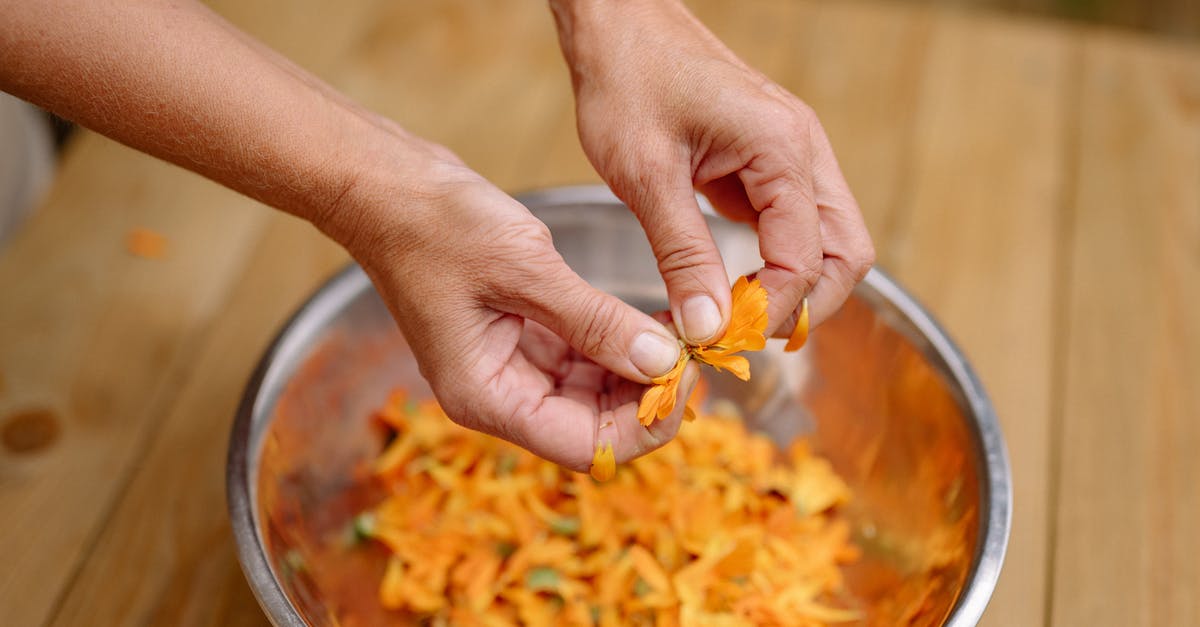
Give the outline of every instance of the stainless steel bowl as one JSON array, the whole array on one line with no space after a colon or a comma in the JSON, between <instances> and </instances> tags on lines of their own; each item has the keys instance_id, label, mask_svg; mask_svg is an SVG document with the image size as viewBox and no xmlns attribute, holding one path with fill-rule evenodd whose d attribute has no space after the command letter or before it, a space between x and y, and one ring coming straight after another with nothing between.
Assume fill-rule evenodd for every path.
<instances>
[{"instance_id":1,"label":"stainless steel bowl","mask_svg":"<svg viewBox=\"0 0 1200 627\"><path fill-rule=\"evenodd\" d=\"M776 346L754 356L750 385L713 377L711 397L727 397L745 409L748 423L782 441L804 433L850 484L855 498L846 510L864 557L846 573L848 585L865 604L870 624L894 624L921 602L920 624L975 625L994 588L1004 556L1010 524L1011 478L1003 440L992 405L964 356L925 310L884 273L872 270L842 311L815 332L803 351L785 355ZM395 385L428 393L408 350L366 276L352 266L329 281L289 321L263 357L246 390L230 440L227 485L230 514L243 570L264 611L275 625L328 624L345 598L375 593L379 565L370 559L324 554L320 573L307 572L294 558L345 526L347 505L372 499L351 477L379 448L366 417ZM665 309L665 292L641 230L625 208L603 187L574 187L531 193L520 199L549 226L567 262L594 285L646 310ZM714 217L709 223L733 277L761 265L752 232Z\"/></svg>"}]
</instances>

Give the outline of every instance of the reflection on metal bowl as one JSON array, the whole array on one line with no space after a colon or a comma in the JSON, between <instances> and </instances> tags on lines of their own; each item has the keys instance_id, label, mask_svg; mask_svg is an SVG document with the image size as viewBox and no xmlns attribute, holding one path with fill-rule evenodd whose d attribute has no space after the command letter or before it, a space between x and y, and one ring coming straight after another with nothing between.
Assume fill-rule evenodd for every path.
<instances>
[{"instance_id":1,"label":"reflection on metal bowl","mask_svg":"<svg viewBox=\"0 0 1200 627\"><path fill-rule=\"evenodd\" d=\"M801 353L785 354L775 345L752 357L753 378L748 385L719 375L710 378L710 398L727 398L741 407L750 425L783 443L804 434L850 485L855 497L845 511L864 556L846 570L847 586L866 611L864 624L893 625L919 607L917 624L975 625L990 597L1003 559L1010 524L1011 474L993 408L965 358L926 312L887 276L873 270L841 311L817 331ZM230 443L228 474L230 513L244 571L265 612L276 625L332 624L349 607L368 625L389 618L374 600L385 557L380 553L323 549L355 513L380 499L363 477L365 463L379 452L378 436L365 419L394 386L429 394L410 353L364 273L351 267L326 283L286 326L262 360L245 393ZM625 208L602 187L550 189L520 198L549 226L567 262L594 285L648 311L665 308L665 292L641 230ZM714 217L709 224L733 276L753 270L761 263L752 232ZM294 559L302 553L320 565L300 569Z\"/></svg>"}]
</instances>

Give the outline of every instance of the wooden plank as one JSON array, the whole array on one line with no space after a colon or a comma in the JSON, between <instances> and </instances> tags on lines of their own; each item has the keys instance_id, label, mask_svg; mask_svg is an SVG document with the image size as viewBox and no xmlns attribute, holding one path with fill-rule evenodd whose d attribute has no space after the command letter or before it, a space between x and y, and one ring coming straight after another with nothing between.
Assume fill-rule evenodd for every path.
<instances>
[{"instance_id":1,"label":"wooden plank","mask_svg":"<svg viewBox=\"0 0 1200 627\"><path fill-rule=\"evenodd\" d=\"M188 358L243 262L263 218L262 210L220 188L94 136L82 137L51 200L0 260L0 279L6 303L0 310L0 367L9 383L9 392L0 402L0 417L33 409L47 411L58 432L56 440L33 452L0 450L0 550L7 564L0 574L0 604L13 624L40 625L119 491L162 410L189 369ZM135 259L123 250L126 230L148 225L170 238L168 258L162 261Z\"/></svg>"},{"instance_id":2,"label":"wooden plank","mask_svg":"<svg viewBox=\"0 0 1200 627\"><path fill-rule=\"evenodd\" d=\"M7 624L42 625L95 536L192 365L194 355L259 235L267 213L254 203L178 169L149 159L92 134L76 139L47 202L0 257L0 289L5 295L0 313L0 372L8 391L0 400L0 423L33 413L56 434L34 448L0 448L0 551L6 566L0 574L0 602ZM344 6L319 22L324 38L303 37L288 29L265 33L269 43L295 49L300 59L320 67L341 46L360 14ZM143 225L164 233L170 242L166 261L134 259L123 248L127 231Z\"/></svg>"},{"instance_id":3,"label":"wooden plank","mask_svg":"<svg viewBox=\"0 0 1200 627\"><path fill-rule=\"evenodd\" d=\"M554 122L562 112L573 110L569 76L559 54L552 17L544 4L512 0L483 3L466 0L455 0L436 3L395 3L380 11L339 72L338 84L352 96L416 134L448 146L470 166L498 186L509 190L528 188L527 173L546 160L545 147L552 135L564 131Z\"/></svg>"},{"instance_id":4,"label":"wooden plank","mask_svg":"<svg viewBox=\"0 0 1200 627\"><path fill-rule=\"evenodd\" d=\"M891 270L934 312L957 340L979 372L1000 416L1012 463L1015 506L1011 539L1003 574L981 625L1038 625L1044 621L1046 544L1055 274L1061 262L1055 225L1066 181L1064 164L1073 42L1061 32L1030 22L970 19L946 14L938 19L928 53L914 143L911 195L886 247L891 251Z\"/></svg>"},{"instance_id":5,"label":"wooden plank","mask_svg":"<svg viewBox=\"0 0 1200 627\"><path fill-rule=\"evenodd\" d=\"M192 374L169 409L156 418L162 425L147 452L138 462L139 469L53 620L53 625L229 625L237 619L246 624L267 624L243 578L236 559L224 503L225 453L229 430L245 381L277 327L319 282L347 261L344 253L302 221L276 214L228 301L231 305L216 318L214 329L190 365Z\"/></svg>"},{"instance_id":6,"label":"wooden plank","mask_svg":"<svg viewBox=\"0 0 1200 627\"><path fill-rule=\"evenodd\" d=\"M819 4L803 39L795 34L784 36L790 60L777 75L779 83L801 97L816 111L832 143L840 165L854 193L876 245L880 267L890 268L893 256L890 234L911 191L917 103L920 97L922 72L928 58L932 13L897 4L848 2Z\"/></svg>"},{"instance_id":7,"label":"wooden plank","mask_svg":"<svg viewBox=\"0 0 1200 627\"><path fill-rule=\"evenodd\" d=\"M1200 625L1200 455L1200 299L1200 49L1148 46L1145 41L1108 34L1089 36L1085 51L1071 274L1067 286L1070 297L1054 581L1053 621L1055 625Z\"/></svg>"}]
</instances>

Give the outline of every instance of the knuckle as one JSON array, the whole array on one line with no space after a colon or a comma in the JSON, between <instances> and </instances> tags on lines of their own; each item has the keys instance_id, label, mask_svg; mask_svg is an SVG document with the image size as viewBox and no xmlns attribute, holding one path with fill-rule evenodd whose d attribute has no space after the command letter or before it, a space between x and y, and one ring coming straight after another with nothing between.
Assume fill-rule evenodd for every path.
<instances>
[{"instance_id":1,"label":"knuckle","mask_svg":"<svg viewBox=\"0 0 1200 627\"><path fill-rule=\"evenodd\" d=\"M823 259L819 253L815 255L806 255L800 259L798 264L792 269L793 273L797 280L803 287L803 293L807 293L811 291L822 275L822 271Z\"/></svg>"},{"instance_id":2,"label":"knuckle","mask_svg":"<svg viewBox=\"0 0 1200 627\"><path fill-rule=\"evenodd\" d=\"M527 255L530 251L541 252L548 250L553 250L552 236L548 227L541 220L530 219L516 221L502 224L492 229L489 238L491 243L499 250L515 255Z\"/></svg>"},{"instance_id":3,"label":"knuckle","mask_svg":"<svg viewBox=\"0 0 1200 627\"><path fill-rule=\"evenodd\" d=\"M867 241L854 256L851 260L851 267L853 271L856 282L861 281L875 264L877 258L875 249L872 243Z\"/></svg>"},{"instance_id":4,"label":"knuckle","mask_svg":"<svg viewBox=\"0 0 1200 627\"><path fill-rule=\"evenodd\" d=\"M810 128L814 125L819 123L819 118L814 108L806 102L795 98L792 103L795 118L798 122L802 122L806 127Z\"/></svg>"},{"instance_id":5,"label":"knuckle","mask_svg":"<svg viewBox=\"0 0 1200 627\"><path fill-rule=\"evenodd\" d=\"M661 245L657 255L659 272L665 276L712 263L713 261L710 249L711 243L705 238L694 234L683 232L674 232Z\"/></svg>"},{"instance_id":6,"label":"knuckle","mask_svg":"<svg viewBox=\"0 0 1200 627\"><path fill-rule=\"evenodd\" d=\"M483 267L487 277L482 281L491 297L503 302L510 302L515 299L530 298L535 300L552 292L551 280L560 276L565 268L565 263L554 248L549 229L539 221L497 228L490 234L488 244L481 248L488 251Z\"/></svg>"},{"instance_id":7,"label":"knuckle","mask_svg":"<svg viewBox=\"0 0 1200 627\"><path fill-rule=\"evenodd\" d=\"M607 346L619 336L621 317L617 302L596 293L585 299L578 305L584 313L580 318L584 322L571 331L569 342L586 355L591 356L598 355L605 351Z\"/></svg>"},{"instance_id":8,"label":"knuckle","mask_svg":"<svg viewBox=\"0 0 1200 627\"><path fill-rule=\"evenodd\" d=\"M797 307L788 313L784 321L777 328L776 334L782 337L788 336L797 325L799 321L801 309L800 304Z\"/></svg>"}]
</instances>

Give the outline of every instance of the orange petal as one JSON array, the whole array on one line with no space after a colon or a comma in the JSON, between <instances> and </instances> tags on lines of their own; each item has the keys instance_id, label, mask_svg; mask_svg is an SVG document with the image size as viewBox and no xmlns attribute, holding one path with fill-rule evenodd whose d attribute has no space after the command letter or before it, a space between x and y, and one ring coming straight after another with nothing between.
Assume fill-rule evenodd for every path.
<instances>
[{"instance_id":1,"label":"orange petal","mask_svg":"<svg viewBox=\"0 0 1200 627\"><path fill-rule=\"evenodd\" d=\"M664 419L674 410L679 383L684 369L691 356L689 351L685 350L676 364L667 374L652 380L653 384L644 393L640 402L637 415L640 423L644 426L648 426L656 420Z\"/></svg>"},{"instance_id":2,"label":"orange petal","mask_svg":"<svg viewBox=\"0 0 1200 627\"><path fill-rule=\"evenodd\" d=\"M744 381L749 380L750 376L749 362L746 358L738 355L731 355L717 354L710 352L703 352L696 355L698 359L720 370L727 370Z\"/></svg>"},{"instance_id":3,"label":"orange petal","mask_svg":"<svg viewBox=\"0 0 1200 627\"><path fill-rule=\"evenodd\" d=\"M388 560L384 575L380 585L379 596L381 604L387 609L398 609L404 607L406 600L403 585L405 570L403 561L393 555Z\"/></svg>"},{"instance_id":4,"label":"orange petal","mask_svg":"<svg viewBox=\"0 0 1200 627\"><path fill-rule=\"evenodd\" d=\"M743 276L736 281L732 291L732 298L733 304L730 329L758 329L760 333L764 331L766 326L767 293L757 278L750 282Z\"/></svg>"},{"instance_id":5,"label":"orange petal","mask_svg":"<svg viewBox=\"0 0 1200 627\"><path fill-rule=\"evenodd\" d=\"M663 385L662 395L659 401L655 417L659 420L665 419L674 409L677 399L679 382L681 377L676 377Z\"/></svg>"},{"instance_id":6,"label":"orange petal","mask_svg":"<svg viewBox=\"0 0 1200 627\"><path fill-rule=\"evenodd\" d=\"M672 588L669 576L655 557L645 548L638 543L629 547L629 554L632 559L634 569L643 580L654 590L660 592L670 592Z\"/></svg>"},{"instance_id":7,"label":"orange petal","mask_svg":"<svg viewBox=\"0 0 1200 627\"><path fill-rule=\"evenodd\" d=\"M662 398L665 389L665 385L652 385L645 391L639 404L637 415L639 421L643 426L647 426L653 422L657 417L658 407Z\"/></svg>"},{"instance_id":8,"label":"orange petal","mask_svg":"<svg viewBox=\"0 0 1200 627\"><path fill-rule=\"evenodd\" d=\"M160 233L146 228L138 227L129 231L126 241L127 252L135 256L147 259L161 259L166 256L167 238Z\"/></svg>"},{"instance_id":9,"label":"orange petal","mask_svg":"<svg viewBox=\"0 0 1200 627\"><path fill-rule=\"evenodd\" d=\"M589 468L589 473L595 481L605 482L611 479L615 474L616 465L615 462L615 455L611 443L606 443L598 445L594 454L591 466Z\"/></svg>"},{"instance_id":10,"label":"orange petal","mask_svg":"<svg viewBox=\"0 0 1200 627\"><path fill-rule=\"evenodd\" d=\"M759 545L758 538L750 534L743 534L736 542L733 549L716 564L716 572L725 577L747 577L753 572Z\"/></svg>"},{"instance_id":11,"label":"orange petal","mask_svg":"<svg viewBox=\"0 0 1200 627\"><path fill-rule=\"evenodd\" d=\"M809 333L809 311L807 297L802 302L801 312L797 324L790 337L785 347L785 352L791 352L798 351L806 343Z\"/></svg>"}]
</instances>

